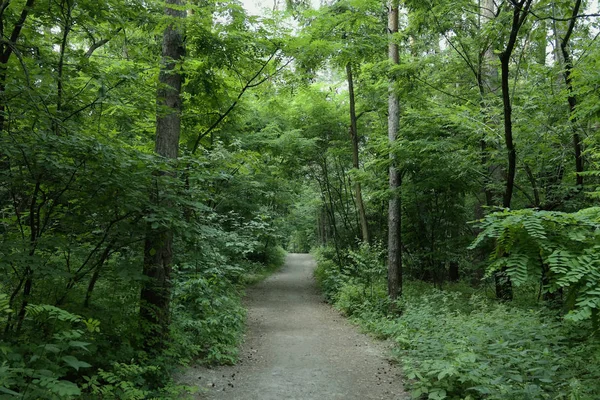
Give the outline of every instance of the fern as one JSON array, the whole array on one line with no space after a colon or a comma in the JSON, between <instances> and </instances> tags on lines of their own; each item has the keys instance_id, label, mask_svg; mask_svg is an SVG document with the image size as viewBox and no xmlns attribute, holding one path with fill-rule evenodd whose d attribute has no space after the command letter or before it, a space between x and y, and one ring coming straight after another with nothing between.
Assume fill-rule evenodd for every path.
<instances>
[{"instance_id":1,"label":"fern","mask_svg":"<svg viewBox=\"0 0 600 400\"><path fill-rule=\"evenodd\" d=\"M45 304L40 305L28 305L27 310L28 315L36 319L40 319L42 316L46 315L50 319L54 319L65 322L76 323L80 322L83 319L79 316L78 316L60 308Z\"/></svg>"},{"instance_id":2,"label":"fern","mask_svg":"<svg viewBox=\"0 0 600 400\"><path fill-rule=\"evenodd\" d=\"M594 207L574 213L539 211L530 209L511 211L505 210L491 214L478 223L482 230L471 246L471 250L490 240L495 244L487 271L487 277L501 269L505 270L515 285L520 285L530 280L541 281L544 267L548 266L545 278L549 283L543 289L551 293L561 288L567 291L567 305L570 311L566 317L575 320L596 319L600 308L600 208Z\"/></svg>"},{"instance_id":3,"label":"fern","mask_svg":"<svg viewBox=\"0 0 600 400\"><path fill-rule=\"evenodd\" d=\"M3 293L0 293L0 318L9 313L13 311L9 308L9 300L7 295Z\"/></svg>"}]
</instances>

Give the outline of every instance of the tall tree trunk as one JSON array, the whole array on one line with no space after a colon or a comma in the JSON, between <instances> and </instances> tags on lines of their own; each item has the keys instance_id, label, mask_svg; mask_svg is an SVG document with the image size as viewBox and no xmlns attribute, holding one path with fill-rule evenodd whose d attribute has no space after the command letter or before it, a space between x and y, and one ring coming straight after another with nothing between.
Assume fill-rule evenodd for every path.
<instances>
[{"instance_id":1,"label":"tall tree trunk","mask_svg":"<svg viewBox=\"0 0 600 400\"><path fill-rule=\"evenodd\" d=\"M321 165L324 178L322 182L318 177L318 174L315 174L315 177L319 183L323 206L325 207L325 211L330 223L328 226L331 228L331 237L333 240L337 258L338 265L342 267L343 261L341 256L340 243L340 239L335 216L335 205L332 197L327 169L327 157L323 156L323 164Z\"/></svg>"},{"instance_id":2,"label":"tall tree trunk","mask_svg":"<svg viewBox=\"0 0 600 400\"><path fill-rule=\"evenodd\" d=\"M359 170L359 149L357 125L357 119L355 105L355 100L353 80L352 67L349 61L346 66L349 96L350 120L350 132L352 144L353 168ZM370 242L368 224L362 195L360 182L354 182L355 195L361 228L362 242Z\"/></svg>"},{"instance_id":3,"label":"tall tree trunk","mask_svg":"<svg viewBox=\"0 0 600 400\"><path fill-rule=\"evenodd\" d=\"M505 190L503 198L503 207L510 208L514 189L516 170L516 150L513 137L511 97L509 83L509 70L511 57L515 47L520 29L525 21L528 15L532 0L522 0L513 4L514 10L509 38L505 48L499 55L501 66L501 85L503 105L504 125L504 137L508 161L508 165ZM497 298L504 301L512 300L513 296L512 283L507 273L505 268L495 273L496 294Z\"/></svg>"},{"instance_id":4,"label":"tall tree trunk","mask_svg":"<svg viewBox=\"0 0 600 400\"><path fill-rule=\"evenodd\" d=\"M459 269L459 265L458 261L453 260L449 262L448 277L450 282L458 282L460 277Z\"/></svg>"},{"instance_id":5,"label":"tall tree trunk","mask_svg":"<svg viewBox=\"0 0 600 400\"><path fill-rule=\"evenodd\" d=\"M510 60L515 47L520 29L524 23L528 15L532 0L522 0L513 4L514 8L511 29L508 42L504 50L499 55L501 66L501 84L503 105L504 125L504 136L508 161L508 166L505 190L503 198L503 207L510 208L514 189L514 184L516 172L516 150L513 137L511 96L509 85L509 74Z\"/></svg>"},{"instance_id":6,"label":"tall tree trunk","mask_svg":"<svg viewBox=\"0 0 600 400\"><path fill-rule=\"evenodd\" d=\"M506 178L506 184L503 199L503 207L510 208L514 189L514 183L516 172L516 150L513 137L512 120L512 110L509 86L509 70L510 54L501 56L501 71L502 91L504 122L504 135L508 161L508 168Z\"/></svg>"},{"instance_id":7,"label":"tall tree trunk","mask_svg":"<svg viewBox=\"0 0 600 400\"><path fill-rule=\"evenodd\" d=\"M40 193L42 176L38 176L36 182L34 190L31 199L29 209L29 257L33 257L35 255L40 233L40 211L41 205L38 205L38 197ZM23 297L19 311L17 315L17 320L16 331L19 332L25 319L26 311L32 292L34 274L34 270L29 266L27 266L24 272L24 276Z\"/></svg>"},{"instance_id":8,"label":"tall tree trunk","mask_svg":"<svg viewBox=\"0 0 600 400\"><path fill-rule=\"evenodd\" d=\"M583 147L580 135L577 129L577 120L574 116L575 109L577 105L577 98L573 89L572 78L573 63L571 54L569 50L569 44L570 38L573 32L582 1L576 0L569 23L567 30L564 35L560 40L560 52L562 56L563 68L563 75L567 89L568 95L569 113L573 134L572 134L575 157L576 179L577 186L581 189L584 182L582 172L584 172Z\"/></svg>"},{"instance_id":9,"label":"tall tree trunk","mask_svg":"<svg viewBox=\"0 0 600 400\"><path fill-rule=\"evenodd\" d=\"M144 335L144 349L155 351L163 347L168 336L171 289L171 273L173 232L166 227L153 228L148 224L145 242L143 274L146 279L141 289L140 308L141 325ZM181 127L181 113L182 107L181 92L183 77L180 64L184 55L183 33L178 20L185 18L186 12L168 7L172 5L179 9L184 0L167 0L166 15L174 19L165 30L163 36L161 68L159 78L159 87L157 91L157 108L155 150L157 154L169 159L176 159L178 155L179 139ZM157 188L152 200L158 204L161 200Z\"/></svg>"},{"instance_id":10,"label":"tall tree trunk","mask_svg":"<svg viewBox=\"0 0 600 400\"><path fill-rule=\"evenodd\" d=\"M7 75L7 67L15 46L20 36L21 31L30 12L34 5L35 0L27 0L22 10L19 18L12 30L10 37L0 45L0 127L0 131L4 130L6 106L5 92ZM3 38L5 37L4 26L4 21L0 21L0 33ZM5 2L7 7L9 6L10 2ZM0 15L0 19L5 17Z\"/></svg>"},{"instance_id":11,"label":"tall tree trunk","mask_svg":"<svg viewBox=\"0 0 600 400\"><path fill-rule=\"evenodd\" d=\"M391 195L388 207L388 296L394 300L402 295L402 247L401 224L401 197L399 192L401 185L401 176L398 170L396 156L390 151L389 186ZM400 114L399 97L394 86L395 78L391 77L389 84L388 96L388 138L391 148L396 141L398 135ZM391 63L395 65L399 64L399 51L394 35L398 32L399 18L398 0L388 0L388 31L389 39L388 56Z\"/></svg>"},{"instance_id":12,"label":"tall tree trunk","mask_svg":"<svg viewBox=\"0 0 600 400\"><path fill-rule=\"evenodd\" d=\"M496 131L498 123L493 116L491 103L499 87L499 79L498 70L495 64L496 56L493 51L494 41L494 36L490 35L483 40L484 45L479 52L477 75L477 81L480 98L480 110L484 128L480 137L480 155L481 169L483 176L483 184L481 190L481 200L476 201L474 215L476 219L482 219L485 215L484 205L489 208L500 205L500 195L498 190L494 189L502 179L502 167L492 160L490 150L498 148L498 144L493 140L488 143L488 130ZM478 27L481 32L486 32L485 27L496 18L496 6L493 0L479 0L479 16ZM491 250L490 246L482 246L476 251L476 262L483 264ZM476 226L473 231L476 237L481 231Z\"/></svg>"},{"instance_id":13,"label":"tall tree trunk","mask_svg":"<svg viewBox=\"0 0 600 400\"><path fill-rule=\"evenodd\" d=\"M64 90L64 78L65 56L68 45L68 37L71 31L73 22L72 19L72 13L74 6L71 0L63 0L60 5L64 19L62 29L62 33L59 50L59 58L57 68L57 86L56 109L56 119L52 123L55 134L60 134L60 124L58 121L62 118Z\"/></svg>"},{"instance_id":14,"label":"tall tree trunk","mask_svg":"<svg viewBox=\"0 0 600 400\"><path fill-rule=\"evenodd\" d=\"M499 87L497 69L493 62L495 58L493 47L492 38L487 38L488 42L480 54L477 77L480 100L481 113L486 124L491 124L489 99L491 93L495 93ZM493 181L499 181L501 178L497 176L502 171L499 165L489 165L488 150L489 146L486 140L486 133L484 131L480 140L481 158L482 165L485 170L484 175L483 195L486 206L491 207L497 205L498 194L491 189ZM480 0L480 29L495 18L496 8L494 0ZM480 203L478 204L475 213L477 218L483 218L483 210Z\"/></svg>"}]
</instances>

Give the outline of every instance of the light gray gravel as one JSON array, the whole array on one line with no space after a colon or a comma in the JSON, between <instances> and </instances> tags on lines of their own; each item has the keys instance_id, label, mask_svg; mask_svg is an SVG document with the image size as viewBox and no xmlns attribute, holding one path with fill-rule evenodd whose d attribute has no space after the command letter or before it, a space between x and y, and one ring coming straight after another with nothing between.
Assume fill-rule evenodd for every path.
<instances>
[{"instance_id":1,"label":"light gray gravel","mask_svg":"<svg viewBox=\"0 0 600 400\"><path fill-rule=\"evenodd\" d=\"M386 360L386 346L360 333L333 309L324 302L315 285L312 275L315 264L313 257L306 254L289 254L282 270L263 282L248 289L245 301L248 308L248 326L238 365L210 369L202 367L190 368L178 380L185 384L199 387L196 399L261 400L327 400L331 399L358 400L384 399L388 400L405 399L410 397L403 391L402 380L399 369Z\"/></svg>"}]
</instances>

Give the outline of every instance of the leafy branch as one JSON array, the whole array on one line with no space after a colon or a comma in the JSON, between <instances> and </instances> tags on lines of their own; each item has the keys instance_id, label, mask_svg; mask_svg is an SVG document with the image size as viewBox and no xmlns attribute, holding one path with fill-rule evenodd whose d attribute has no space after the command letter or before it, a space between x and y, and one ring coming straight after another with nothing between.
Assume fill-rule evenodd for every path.
<instances>
[{"instance_id":1,"label":"leafy branch","mask_svg":"<svg viewBox=\"0 0 600 400\"><path fill-rule=\"evenodd\" d=\"M268 65L275 57L279 51L278 47L270 56L262 65L259 69L245 84L242 88L234 101L224 113L220 114L216 121L208 128L198 136L190 153L195 154L199 146L201 140L212 132L228 115L235 107L247 90L258 86L275 76L277 74L291 62L291 59L286 63L280 67L272 74L267 74L267 76L255 82L255 81L262 73Z\"/></svg>"}]
</instances>

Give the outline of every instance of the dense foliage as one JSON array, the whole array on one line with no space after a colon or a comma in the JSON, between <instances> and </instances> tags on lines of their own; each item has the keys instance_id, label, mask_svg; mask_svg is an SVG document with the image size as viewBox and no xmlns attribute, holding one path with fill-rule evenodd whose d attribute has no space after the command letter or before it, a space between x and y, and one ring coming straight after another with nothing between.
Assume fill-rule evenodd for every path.
<instances>
[{"instance_id":1,"label":"dense foliage","mask_svg":"<svg viewBox=\"0 0 600 400\"><path fill-rule=\"evenodd\" d=\"M591 0L466 0L412 1L334 0L313 9L307 1L278 3L260 16L251 15L239 1L155 0L4 0L0 9L0 398L170 398L181 392L168 378L174 366L192 362L234 363L244 320L241 293L244 285L260 279L282 262L282 247L295 252L325 247L317 275L328 299L371 331L398 341L397 351L416 398L550 398L591 399L598 396L598 332L600 300L598 140L600 131L598 10ZM402 299L402 287L384 290L387 282L408 280ZM399 30L391 29L399 6Z\"/></svg>"},{"instance_id":2,"label":"dense foliage","mask_svg":"<svg viewBox=\"0 0 600 400\"><path fill-rule=\"evenodd\" d=\"M300 99L303 118L294 124L308 140L318 138L319 152L304 155L319 203L314 205L321 258L315 275L329 301L372 333L395 340L398 360L404 367L414 398L591 399L599 397L598 341L600 298L598 251L598 140L597 75L593 74L599 58L597 9L591 1L459 1L401 1L400 32L386 37L386 14L381 2L335 1L305 15L301 39L313 45L299 58L309 73L318 67L330 71L301 96L310 96L310 105ZM391 302L384 260L400 250L405 283L402 300ZM388 217L393 197L401 198L400 249L380 246L389 242ZM386 101L390 92L400 96L399 136L392 142L386 136L389 115ZM360 167L352 163L353 149L348 130L352 122L351 107L357 108ZM360 181L370 236L367 241L361 230L360 201L351 188ZM386 42L400 45L400 63L396 66L386 58ZM399 188L388 186L388 171L392 161L402 176ZM352 62L354 97L349 93L350 81L343 67ZM387 2L389 12L395 2Z\"/></svg>"},{"instance_id":3,"label":"dense foliage","mask_svg":"<svg viewBox=\"0 0 600 400\"><path fill-rule=\"evenodd\" d=\"M444 399L594 399L600 390L600 343L590 335L591 323L578 321L563 323L554 313L536 304L531 298L516 304L499 304L492 300L493 291L485 288L475 289L464 284L448 284L445 290L439 290L424 282L408 281L399 304L400 316L389 313L389 302L384 283L385 266L377 251L362 247L359 260L355 255L348 254L349 265L357 266L370 253L372 274L360 276L353 273L353 266L342 270L331 259L334 255L332 249L319 251L319 264L315 273L316 278L330 302L364 329L378 337L392 340L394 344L394 357L401 366L406 377L405 384L414 398ZM530 288L522 288L523 298Z\"/></svg>"},{"instance_id":4,"label":"dense foliage","mask_svg":"<svg viewBox=\"0 0 600 400\"><path fill-rule=\"evenodd\" d=\"M185 23L164 12L163 2L121 1L97 2L66 0L46 2L5 1L0 8L2 51L0 85L0 397L29 399L98 398L133 399L174 397L185 389L174 386L169 377L175 366L195 361L210 363L234 363L244 323L244 311L240 300L244 285L281 264L286 237L278 228L297 191L276 168L276 147L266 141L244 140L253 129L225 120L223 105L235 101L230 92L240 90L238 78L243 75L266 81L273 76L281 60L268 26L246 15L242 7L215 3L191 4ZM187 32L186 84L181 94L184 104L180 157L171 160L154 153L155 119L168 111L155 105L162 92L159 79L162 34L180 23ZM148 319L140 314L140 288L153 287L152 278L145 273L145 242L151 232L168 232L173 237L170 285L169 333L148 349ZM240 46L242 38L252 40L253 46ZM160 249L150 248L146 253L154 254Z\"/></svg>"}]
</instances>

